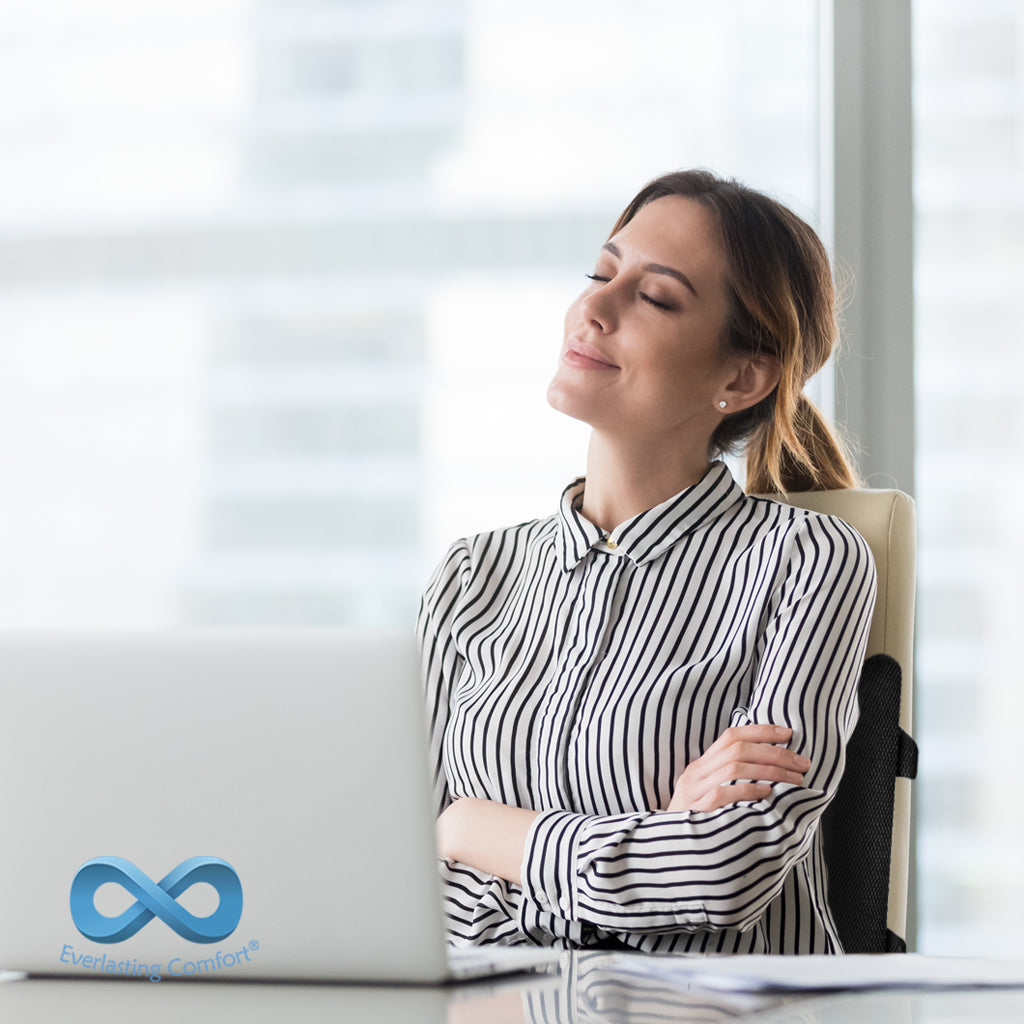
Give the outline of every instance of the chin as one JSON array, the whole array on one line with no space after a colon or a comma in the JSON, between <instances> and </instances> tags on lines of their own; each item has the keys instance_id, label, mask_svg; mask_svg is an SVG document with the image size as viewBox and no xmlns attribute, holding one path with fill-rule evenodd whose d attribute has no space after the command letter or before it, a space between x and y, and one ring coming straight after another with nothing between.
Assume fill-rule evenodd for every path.
<instances>
[{"instance_id":1,"label":"chin","mask_svg":"<svg viewBox=\"0 0 1024 1024\"><path fill-rule=\"evenodd\" d=\"M581 402L579 397L573 394L572 389L568 388L556 375L548 387L546 394L546 398L550 407L559 412L572 418L589 422L589 418L583 413L582 407L585 403Z\"/></svg>"},{"instance_id":2,"label":"chin","mask_svg":"<svg viewBox=\"0 0 1024 1024\"><path fill-rule=\"evenodd\" d=\"M593 428L608 425L610 415L614 420L614 411L619 404L609 390L590 380L585 376L581 377L570 369L560 366L549 384L546 395L549 406L564 415L587 424Z\"/></svg>"}]
</instances>

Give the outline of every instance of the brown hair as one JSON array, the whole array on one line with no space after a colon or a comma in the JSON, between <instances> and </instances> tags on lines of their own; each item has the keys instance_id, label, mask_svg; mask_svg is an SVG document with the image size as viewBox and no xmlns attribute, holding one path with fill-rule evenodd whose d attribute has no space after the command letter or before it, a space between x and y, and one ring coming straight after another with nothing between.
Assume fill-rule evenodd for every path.
<instances>
[{"instance_id":1,"label":"brown hair","mask_svg":"<svg viewBox=\"0 0 1024 1024\"><path fill-rule=\"evenodd\" d=\"M732 352L776 360L782 374L775 390L755 406L724 417L710 440L711 458L746 446L748 493L854 488L859 483L843 446L803 391L804 383L827 362L838 334L833 281L828 256L818 236L803 220L776 201L733 180L722 179L702 169L665 174L646 185L623 211L613 229L613 236L651 201L671 195L695 200L713 215L724 251L728 310L722 341Z\"/></svg>"}]
</instances>

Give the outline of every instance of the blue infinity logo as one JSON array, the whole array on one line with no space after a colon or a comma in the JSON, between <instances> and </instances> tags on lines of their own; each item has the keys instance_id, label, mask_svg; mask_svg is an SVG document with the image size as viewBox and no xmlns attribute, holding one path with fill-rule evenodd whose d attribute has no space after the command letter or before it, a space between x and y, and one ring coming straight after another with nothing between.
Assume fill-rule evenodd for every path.
<instances>
[{"instance_id":1,"label":"blue infinity logo","mask_svg":"<svg viewBox=\"0 0 1024 1024\"><path fill-rule=\"evenodd\" d=\"M72 918L77 928L86 938L99 943L116 944L133 936L155 916L184 938L195 943L219 942L233 932L240 921L242 910L242 887L236 872L226 861L212 857L193 857L182 862L157 883L127 860L117 857L97 857L85 863L77 872L71 886L70 905ZM217 910L207 917L197 917L184 910L175 899L196 883L207 883L217 891L219 899ZM137 901L120 915L109 917L98 912L95 906L95 893L103 884L117 883L134 896Z\"/></svg>"}]
</instances>

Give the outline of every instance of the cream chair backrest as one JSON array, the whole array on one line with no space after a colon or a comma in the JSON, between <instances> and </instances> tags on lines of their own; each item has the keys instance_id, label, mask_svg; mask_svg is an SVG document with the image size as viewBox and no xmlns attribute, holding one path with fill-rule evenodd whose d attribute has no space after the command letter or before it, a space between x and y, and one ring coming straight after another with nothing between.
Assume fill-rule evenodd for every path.
<instances>
[{"instance_id":1,"label":"cream chair backrest","mask_svg":"<svg viewBox=\"0 0 1024 1024\"><path fill-rule=\"evenodd\" d=\"M772 499L814 511L837 516L852 525L869 544L875 559L878 581L877 598L868 641L867 655L886 654L898 661L902 674L900 726L909 737L912 733L914 607L916 582L916 513L913 499L897 490L845 490L772 495ZM905 938L910 855L910 778L896 778L889 896L888 927L897 937Z\"/></svg>"}]
</instances>

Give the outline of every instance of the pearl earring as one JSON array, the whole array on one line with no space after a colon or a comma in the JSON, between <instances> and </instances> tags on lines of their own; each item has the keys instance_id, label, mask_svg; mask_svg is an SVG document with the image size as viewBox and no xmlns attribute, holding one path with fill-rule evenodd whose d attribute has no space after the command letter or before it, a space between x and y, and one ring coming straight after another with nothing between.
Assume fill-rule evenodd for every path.
<instances>
[{"instance_id":1,"label":"pearl earring","mask_svg":"<svg viewBox=\"0 0 1024 1024\"><path fill-rule=\"evenodd\" d=\"M721 400L718 404L720 409L724 409L727 407L727 403L725 400Z\"/></svg>"}]
</instances>

